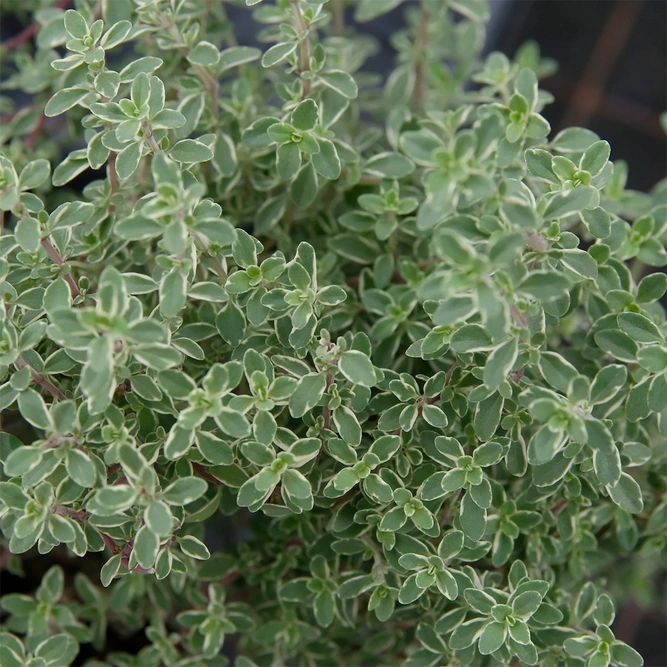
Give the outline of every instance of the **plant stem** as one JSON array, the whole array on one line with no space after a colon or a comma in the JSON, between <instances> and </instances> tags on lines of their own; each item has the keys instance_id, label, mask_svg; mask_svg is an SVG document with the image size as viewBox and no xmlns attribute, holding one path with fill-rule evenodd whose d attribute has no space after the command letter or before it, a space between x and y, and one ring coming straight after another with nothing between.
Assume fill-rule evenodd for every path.
<instances>
[{"instance_id":1,"label":"plant stem","mask_svg":"<svg viewBox=\"0 0 667 667\"><path fill-rule=\"evenodd\" d=\"M458 499L460 495L462 490L458 489L451 497L448 502L447 506L444 511L440 521L440 526L443 527L448 521L451 515L454 505Z\"/></svg>"},{"instance_id":2,"label":"plant stem","mask_svg":"<svg viewBox=\"0 0 667 667\"><path fill-rule=\"evenodd\" d=\"M425 0L422 0L421 5L419 19L417 39L417 59L415 67L415 84L414 97L416 106L419 108L423 107L424 101L425 75L425 54L428 44L428 25L429 17Z\"/></svg>"},{"instance_id":3,"label":"plant stem","mask_svg":"<svg viewBox=\"0 0 667 667\"><path fill-rule=\"evenodd\" d=\"M49 508L51 513L69 517L81 522L85 521L88 516L87 512L84 510L75 510L71 508L63 506Z\"/></svg>"},{"instance_id":4,"label":"plant stem","mask_svg":"<svg viewBox=\"0 0 667 667\"><path fill-rule=\"evenodd\" d=\"M160 147L155 140L151 130L149 127L145 127L145 136L154 155L161 152L161 148Z\"/></svg>"},{"instance_id":5,"label":"plant stem","mask_svg":"<svg viewBox=\"0 0 667 667\"><path fill-rule=\"evenodd\" d=\"M15 363L19 368L29 367L32 380L36 383L40 385L55 397L61 400L67 400L67 396L57 387L52 383L33 369L22 357L18 357Z\"/></svg>"},{"instance_id":6,"label":"plant stem","mask_svg":"<svg viewBox=\"0 0 667 667\"><path fill-rule=\"evenodd\" d=\"M121 549L110 536L100 530L100 533L106 545L111 551L113 555L115 555L121 552Z\"/></svg>"},{"instance_id":7,"label":"plant stem","mask_svg":"<svg viewBox=\"0 0 667 667\"><path fill-rule=\"evenodd\" d=\"M536 232L529 232L527 235L529 243L534 251L539 252L545 252L549 250L550 246L549 242L540 234Z\"/></svg>"},{"instance_id":8,"label":"plant stem","mask_svg":"<svg viewBox=\"0 0 667 667\"><path fill-rule=\"evenodd\" d=\"M334 28L334 34L339 37L343 36L345 28L345 17L344 13L345 7L345 0L332 0L332 9Z\"/></svg>"},{"instance_id":9,"label":"plant stem","mask_svg":"<svg viewBox=\"0 0 667 667\"><path fill-rule=\"evenodd\" d=\"M299 45L300 51L300 74L310 71L310 57L311 59L310 42L307 26L299 6L299 0L289 0L294 12L297 31L301 34ZM310 94L311 84L309 79L303 79L303 99Z\"/></svg>"},{"instance_id":10,"label":"plant stem","mask_svg":"<svg viewBox=\"0 0 667 667\"><path fill-rule=\"evenodd\" d=\"M41 242L47 253L54 263L61 267L64 263L64 261L60 254L48 237L44 237ZM63 276L65 280L68 284L73 298L79 297L80 293L78 287L72 276L68 273Z\"/></svg>"},{"instance_id":11,"label":"plant stem","mask_svg":"<svg viewBox=\"0 0 667 667\"><path fill-rule=\"evenodd\" d=\"M193 463L193 469L196 474L203 479L210 482L220 486L224 486L224 483L208 471L207 471L205 467L198 463Z\"/></svg>"},{"instance_id":12,"label":"plant stem","mask_svg":"<svg viewBox=\"0 0 667 667\"><path fill-rule=\"evenodd\" d=\"M109 152L108 165L108 175L110 180L111 190L111 196L112 196L119 191L119 182L117 173L116 169L116 165L117 153L113 151Z\"/></svg>"},{"instance_id":13,"label":"plant stem","mask_svg":"<svg viewBox=\"0 0 667 667\"><path fill-rule=\"evenodd\" d=\"M40 27L39 22L35 22L27 27L17 35L5 42L2 46L3 50L7 52L11 51L31 39L37 32ZM70 0L58 0L54 8L55 9L63 9L70 4Z\"/></svg>"},{"instance_id":14,"label":"plant stem","mask_svg":"<svg viewBox=\"0 0 667 667\"><path fill-rule=\"evenodd\" d=\"M42 112L34 128L26 140L25 145L29 149L33 148L43 129L46 121L46 115Z\"/></svg>"},{"instance_id":15,"label":"plant stem","mask_svg":"<svg viewBox=\"0 0 667 667\"><path fill-rule=\"evenodd\" d=\"M193 231L193 236L197 245L201 251L210 261L214 269L218 275L222 283L225 283L227 279L227 272L224 267L216 257L211 252L206 241L200 235Z\"/></svg>"},{"instance_id":16,"label":"plant stem","mask_svg":"<svg viewBox=\"0 0 667 667\"><path fill-rule=\"evenodd\" d=\"M217 79L210 74L202 65L192 64L193 69L194 69L208 93L211 100L212 110L216 118L219 111L218 97L219 85ZM186 58L190 50L185 44L182 36L178 28L170 19L163 16L161 22L161 27L167 31L176 44L184 44L178 48Z\"/></svg>"},{"instance_id":17,"label":"plant stem","mask_svg":"<svg viewBox=\"0 0 667 667\"><path fill-rule=\"evenodd\" d=\"M330 429L331 425L331 412L329 407L325 406L323 409L324 429ZM333 385L335 381L335 377L332 373L328 373L326 379L326 384L325 393L327 393L329 388Z\"/></svg>"}]
</instances>

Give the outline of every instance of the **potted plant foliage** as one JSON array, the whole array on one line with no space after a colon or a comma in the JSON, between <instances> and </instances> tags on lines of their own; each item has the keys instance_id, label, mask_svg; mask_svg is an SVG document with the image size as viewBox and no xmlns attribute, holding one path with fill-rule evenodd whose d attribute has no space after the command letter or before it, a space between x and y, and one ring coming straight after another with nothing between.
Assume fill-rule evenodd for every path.
<instances>
[{"instance_id":1,"label":"potted plant foliage","mask_svg":"<svg viewBox=\"0 0 667 667\"><path fill-rule=\"evenodd\" d=\"M0 310L0 550L2 567L16 575L35 551L46 573L26 591L2 595L0 664L44 666L357 665L570 665L640 667L644 660L610 630L626 582L649 582L666 560L667 346L664 308L667 219L664 182L649 194L625 190L625 165L610 161L610 144L589 130L573 127L554 136L541 111L552 99L537 83L552 67L531 44L511 59L497 52L480 58L489 8L480 0L429 0L405 5L406 26L392 37L398 64L385 81L363 68L376 46L362 25L398 6L402 0L355 0L296 0L221 2L202 0L79 0L22 3L32 25L3 46L0 146L0 275L3 306ZM240 44L228 11L258 21L261 49ZM143 649L132 652L106 640L111 629L120 637L140 633Z\"/></svg>"}]
</instances>

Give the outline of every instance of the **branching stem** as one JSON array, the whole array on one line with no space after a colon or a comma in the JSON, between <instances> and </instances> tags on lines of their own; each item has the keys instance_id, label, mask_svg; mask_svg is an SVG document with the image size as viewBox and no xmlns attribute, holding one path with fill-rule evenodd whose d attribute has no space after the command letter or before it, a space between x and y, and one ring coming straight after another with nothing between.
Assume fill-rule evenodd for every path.
<instances>
[{"instance_id":1,"label":"branching stem","mask_svg":"<svg viewBox=\"0 0 667 667\"><path fill-rule=\"evenodd\" d=\"M48 237L44 237L41 242L42 245L53 262L60 266L64 265L64 261L60 254ZM70 273L62 275L69 286L72 298L77 298L80 294L79 289L72 275Z\"/></svg>"},{"instance_id":2,"label":"branching stem","mask_svg":"<svg viewBox=\"0 0 667 667\"><path fill-rule=\"evenodd\" d=\"M32 368L22 357L18 357L15 363L21 368L25 367L29 367L32 380L36 383L40 385L56 398L60 400L67 400L67 396L56 386Z\"/></svg>"}]
</instances>

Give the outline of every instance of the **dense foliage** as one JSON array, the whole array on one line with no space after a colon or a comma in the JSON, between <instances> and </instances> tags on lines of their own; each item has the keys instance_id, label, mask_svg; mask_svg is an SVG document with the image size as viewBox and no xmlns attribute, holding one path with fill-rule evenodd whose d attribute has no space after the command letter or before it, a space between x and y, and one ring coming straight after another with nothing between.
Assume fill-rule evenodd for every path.
<instances>
[{"instance_id":1,"label":"dense foliage","mask_svg":"<svg viewBox=\"0 0 667 667\"><path fill-rule=\"evenodd\" d=\"M385 82L362 67L377 45L350 25L380 17L402 0L339 1L77 0L73 3L27 0L15 9L37 25L3 49L0 203L5 227L0 238L0 400L5 430L0 436L0 524L3 567L20 574L23 553L67 553L68 573L55 564L33 596L9 593L2 598L1 665L70 665L86 643L99 654L86 665L411 665L642 665L638 652L616 639L609 625L628 585L650 602L652 576L666 560L667 344L663 297L667 228L664 182L649 195L625 190L626 165L610 160L609 144L585 128L568 129L553 137L541 111L551 99L537 84L554 66L529 43L511 60L498 52L480 60L487 9L482 0L441 0L405 5L406 28L392 37L399 63ZM225 9L253 12L265 50L239 45ZM146 646L135 656L104 646L108 626L145 632ZM225 548L208 551L224 531Z\"/></svg>"}]
</instances>

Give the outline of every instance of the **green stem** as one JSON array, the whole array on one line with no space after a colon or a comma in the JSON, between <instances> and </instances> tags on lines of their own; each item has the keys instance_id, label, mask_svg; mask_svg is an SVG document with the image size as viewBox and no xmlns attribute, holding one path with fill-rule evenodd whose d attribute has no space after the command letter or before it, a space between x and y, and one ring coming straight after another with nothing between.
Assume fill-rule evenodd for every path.
<instances>
[{"instance_id":1,"label":"green stem","mask_svg":"<svg viewBox=\"0 0 667 667\"><path fill-rule=\"evenodd\" d=\"M202 253L209 259L213 267L223 284L227 281L227 271L218 259L211 252L205 239L201 237L197 232L193 232L193 236L197 245Z\"/></svg>"},{"instance_id":2,"label":"green stem","mask_svg":"<svg viewBox=\"0 0 667 667\"><path fill-rule=\"evenodd\" d=\"M425 74L425 53L428 46L428 29L429 15L426 6L425 0L422 0L419 18L417 38L416 44L418 53L415 68L415 82L414 97L415 103L418 108L422 108L424 104Z\"/></svg>"},{"instance_id":3,"label":"green stem","mask_svg":"<svg viewBox=\"0 0 667 667\"><path fill-rule=\"evenodd\" d=\"M310 71L310 60L311 56L310 45L310 41L308 31L308 27L305 22L304 18L299 6L299 0L289 0L293 9L295 18L296 28L301 36L299 44L300 54L300 74ZM303 79L303 98L307 97L310 93L311 87L311 83L309 79Z\"/></svg>"}]
</instances>

